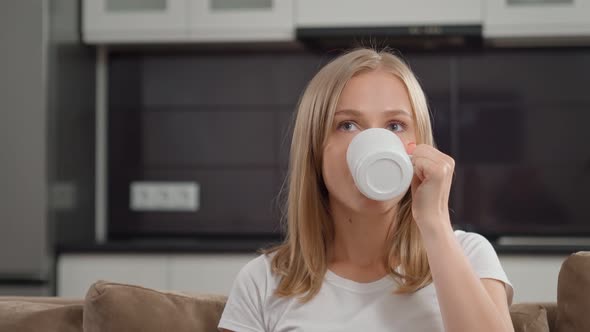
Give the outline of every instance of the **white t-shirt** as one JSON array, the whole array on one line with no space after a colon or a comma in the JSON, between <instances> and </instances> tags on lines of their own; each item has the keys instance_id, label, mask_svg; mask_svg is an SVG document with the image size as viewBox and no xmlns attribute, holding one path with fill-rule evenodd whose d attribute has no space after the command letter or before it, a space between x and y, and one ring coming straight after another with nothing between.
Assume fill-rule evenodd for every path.
<instances>
[{"instance_id":1,"label":"white t-shirt","mask_svg":"<svg viewBox=\"0 0 590 332\"><path fill-rule=\"evenodd\" d=\"M343 278L328 270L319 293L309 302L303 304L295 297L286 298L273 295L281 278L271 273L271 256L261 255L244 266L235 280L218 327L237 332L285 332L289 331L322 332L365 331L369 332L392 331L432 332L444 330L441 313L433 283L411 294L398 295L392 293L398 283L389 276L370 283L360 283ZM513 289L491 244L480 234L456 230L455 234L471 264L474 271L479 278L490 278L499 280L505 283L509 303L512 303Z\"/></svg>"}]
</instances>

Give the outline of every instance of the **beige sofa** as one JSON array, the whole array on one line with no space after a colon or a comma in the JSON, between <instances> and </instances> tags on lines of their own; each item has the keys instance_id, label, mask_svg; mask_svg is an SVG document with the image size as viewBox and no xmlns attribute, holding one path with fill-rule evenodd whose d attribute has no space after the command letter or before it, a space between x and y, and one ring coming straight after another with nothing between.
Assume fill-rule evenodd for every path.
<instances>
[{"instance_id":1,"label":"beige sofa","mask_svg":"<svg viewBox=\"0 0 590 332\"><path fill-rule=\"evenodd\" d=\"M209 332L217 331L216 326L224 306L226 297L219 295L211 295L165 292L137 286L102 281L98 281L90 287L85 299L69 299L53 297L0 297L0 332L37 331L52 332L56 331L65 332L84 331L88 332L109 331L142 331ZM578 252L565 259L560 271L558 285L558 297L556 303L521 303L512 305L510 309L515 331L530 332L544 331L573 332L590 332L590 252Z\"/></svg>"}]
</instances>

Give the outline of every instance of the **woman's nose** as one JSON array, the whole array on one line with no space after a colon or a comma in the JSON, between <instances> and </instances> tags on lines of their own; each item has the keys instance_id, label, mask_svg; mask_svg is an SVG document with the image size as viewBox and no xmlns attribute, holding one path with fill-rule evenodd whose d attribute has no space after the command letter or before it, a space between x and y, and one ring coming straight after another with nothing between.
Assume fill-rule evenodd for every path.
<instances>
[{"instance_id":1,"label":"woman's nose","mask_svg":"<svg viewBox=\"0 0 590 332\"><path fill-rule=\"evenodd\" d=\"M406 151L409 155L413 154L413 152L416 147L416 143L412 141L405 144Z\"/></svg>"}]
</instances>

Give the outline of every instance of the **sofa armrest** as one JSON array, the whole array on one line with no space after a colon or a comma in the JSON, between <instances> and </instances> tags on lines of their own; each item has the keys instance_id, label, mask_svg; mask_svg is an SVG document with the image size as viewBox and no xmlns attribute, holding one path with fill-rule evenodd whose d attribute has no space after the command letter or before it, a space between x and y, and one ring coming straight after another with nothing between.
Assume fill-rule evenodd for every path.
<instances>
[{"instance_id":1,"label":"sofa armrest","mask_svg":"<svg viewBox=\"0 0 590 332\"><path fill-rule=\"evenodd\" d=\"M548 311L551 311L554 317L552 303L517 303L510 306L510 313L515 332L551 332L550 325L548 319ZM554 303L553 306L557 307Z\"/></svg>"},{"instance_id":2,"label":"sofa armrest","mask_svg":"<svg viewBox=\"0 0 590 332\"><path fill-rule=\"evenodd\" d=\"M82 332L83 304L83 300L75 300L59 298L41 297L29 296L31 297L0 297L0 332L29 331L60 332Z\"/></svg>"},{"instance_id":3,"label":"sofa armrest","mask_svg":"<svg viewBox=\"0 0 590 332\"><path fill-rule=\"evenodd\" d=\"M58 304L65 305L83 305L84 299L69 298L55 297L49 297L27 296L0 296L0 302L15 302L38 303Z\"/></svg>"},{"instance_id":4,"label":"sofa armrest","mask_svg":"<svg viewBox=\"0 0 590 332\"><path fill-rule=\"evenodd\" d=\"M534 303L526 303L526 305L537 305L543 307L546 311L547 318L548 324L550 331L557 331L556 327L557 313L557 303L555 302L538 302Z\"/></svg>"},{"instance_id":5,"label":"sofa armrest","mask_svg":"<svg viewBox=\"0 0 590 332\"><path fill-rule=\"evenodd\" d=\"M573 253L563 263L560 270L558 281L556 326L559 331L567 331L575 332L590 331L590 317L588 314L588 308L590 308L590 251Z\"/></svg>"},{"instance_id":6,"label":"sofa armrest","mask_svg":"<svg viewBox=\"0 0 590 332\"><path fill-rule=\"evenodd\" d=\"M547 313L547 318L550 331L557 331L556 325L557 317L557 304L556 302L552 302L550 303L540 303L540 305L544 307L546 309Z\"/></svg>"}]
</instances>

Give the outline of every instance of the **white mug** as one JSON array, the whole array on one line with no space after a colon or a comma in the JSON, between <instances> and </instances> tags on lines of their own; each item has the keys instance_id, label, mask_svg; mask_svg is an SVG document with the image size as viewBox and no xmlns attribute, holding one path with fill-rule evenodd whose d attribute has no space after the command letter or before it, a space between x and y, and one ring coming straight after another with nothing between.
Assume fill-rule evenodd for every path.
<instances>
[{"instance_id":1,"label":"white mug","mask_svg":"<svg viewBox=\"0 0 590 332\"><path fill-rule=\"evenodd\" d=\"M348 148L346 157L348 165L355 183L360 192L369 198L375 200L385 201L406 193L411 183L413 175L413 166L402 141L397 135L389 130L381 128L371 128L361 132L353 138Z\"/></svg>"}]
</instances>

